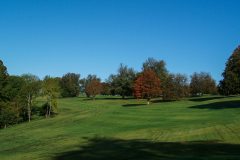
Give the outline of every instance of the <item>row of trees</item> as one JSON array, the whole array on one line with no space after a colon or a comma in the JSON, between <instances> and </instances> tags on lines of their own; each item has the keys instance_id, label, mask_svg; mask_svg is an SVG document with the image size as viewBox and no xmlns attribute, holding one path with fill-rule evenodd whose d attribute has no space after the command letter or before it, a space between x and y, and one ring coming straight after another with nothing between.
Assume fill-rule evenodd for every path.
<instances>
[{"instance_id":1,"label":"row of trees","mask_svg":"<svg viewBox=\"0 0 240 160\"><path fill-rule=\"evenodd\" d=\"M217 94L217 90L216 83L213 79L209 73L202 72L200 73L194 73L191 77L190 84L187 76L183 74L177 74L169 73L163 60L157 60L152 58L148 58L143 64L142 71L137 73L133 68L130 68L122 64L120 64L117 74L111 74L105 82L101 83L101 80L95 75L89 75L85 78L80 81L81 88L81 92L84 92L87 96L94 99L97 94L108 95L120 95L123 99L128 96L133 96L139 99L148 99L149 104L150 99L156 97L161 97L165 100L177 100L191 95L196 96L200 96L204 94Z\"/></svg>"},{"instance_id":2,"label":"row of trees","mask_svg":"<svg viewBox=\"0 0 240 160\"><path fill-rule=\"evenodd\" d=\"M72 73L68 73L60 77L55 78L47 76L41 81L37 76L30 74L25 74L21 76L13 76L8 74L6 67L1 60L0 63L0 127L6 127L7 125L19 123L25 121L31 121L31 116L32 118L36 98L39 96L43 96L46 102L43 106L40 114L44 113L45 117L50 117L52 113L57 113L57 97L77 97L81 92L86 94L86 96L95 99L95 96L99 94L106 95L119 95L123 98L129 96L133 96L139 99L142 98L148 99L149 104L150 99L156 97L161 97L165 100L178 100L191 94L194 95L201 95L207 93L217 93L215 82L208 73L194 73L191 78L191 82L189 85L187 76L182 74L172 74L168 72L164 61L150 58L143 63L142 72L137 72L133 69L121 64L118 70L117 74L110 75L106 82L102 82L96 75L89 75L85 78L81 79L79 74Z\"/></svg>"},{"instance_id":3,"label":"row of trees","mask_svg":"<svg viewBox=\"0 0 240 160\"><path fill-rule=\"evenodd\" d=\"M0 59L0 128L4 128L10 125L15 124L26 121L31 121L33 113L37 109L34 107L36 104L36 98L41 95L45 97L46 101L44 107L37 111L39 115L45 115L46 117L50 117L52 113L57 113L57 99L59 96L60 90L59 83L58 79L47 76L41 81L37 76L30 74L25 74L21 76L13 76L8 74L7 69L4 65Z\"/></svg>"},{"instance_id":4,"label":"row of trees","mask_svg":"<svg viewBox=\"0 0 240 160\"><path fill-rule=\"evenodd\" d=\"M186 75L169 73L163 60L158 60L151 58L149 58L143 63L141 72L137 72L133 69L121 64L116 74L111 74L105 82L101 82L101 79L94 75L88 75L86 78L80 79L80 75L75 73L68 73L60 77L55 78L47 76L41 81L37 76L30 74L25 74L21 76L17 76L9 75L6 67L0 59L0 128L6 127L9 125L19 123L25 121L31 121L33 113L35 109L36 98L40 96L44 97L46 102L42 107L39 113L41 115L45 115L46 118L57 112L57 98L62 97L76 97L81 93L85 93L87 97L94 99L96 95L119 95L123 98L129 96L133 96L138 99L148 99L148 104L153 97L162 97L163 100L179 100L188 96L200 96L204 94L216 94L231 95L240 93L240 45L234 51L226 63L226 67L223 73L223 79L216 88L216 83L209 73L203 72L197 73L193 73L190 78L190 82Z\"/></svg>"}]
</instances>

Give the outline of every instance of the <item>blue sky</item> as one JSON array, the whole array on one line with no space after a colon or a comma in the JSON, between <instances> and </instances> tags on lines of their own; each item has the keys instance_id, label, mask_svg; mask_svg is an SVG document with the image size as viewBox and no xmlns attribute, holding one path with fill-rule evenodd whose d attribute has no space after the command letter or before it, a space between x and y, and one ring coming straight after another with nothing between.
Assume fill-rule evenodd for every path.
<instances>
[{"instance_id":1,"label":"blue sky","mask_svg":"<svg viewBox=\"0 0 240 160\"><path fill-rule=\"evenodd\" d=\"M38 0L6 0L0 2L0 57L8 68L8 73L20 75L24 73L32 73L37 75L42 78L46 75L61 76L68 72L80 73L83 78L88 74L96 74L104 80L112 73L116 73L119 64L123 63L140 71L143 62L149 57L153 57L157 59L162 59L167 63L167 67L170 72L177 73L184 73L190 76L194 71L198 72L203 71L211 73L217 81L221 79L221 74L224 69L225 63L227 59L235 48L240 44L239 0L145 0Z\"/></svg>"}]
</instances>

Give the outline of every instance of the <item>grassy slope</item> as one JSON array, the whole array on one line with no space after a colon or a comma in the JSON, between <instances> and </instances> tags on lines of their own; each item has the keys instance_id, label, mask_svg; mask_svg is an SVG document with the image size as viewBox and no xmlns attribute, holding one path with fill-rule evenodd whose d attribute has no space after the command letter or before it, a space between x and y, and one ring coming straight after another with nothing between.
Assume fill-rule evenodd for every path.
<instances>
[{"instance_id":1,"label":"grassy slope","mask_svg":"<svg viewBox=\"0 0 240 160\"><path fill-rule=\"evenodd\" d=\"M144 104L144 101L113 99L98 99L95 101L91 101L81 98L61 99L59 102L60 113L57 117L50 119L44 119L18 125L4 130L0 130L0 160L11 159L85 159L94 160L115 158L116 159L203 159L231 159L240 158L240 121L240 97L204 97L199 98L174 102L161 102L152 104L148 106L139 104Z\"/></svg>"}]
</instances>

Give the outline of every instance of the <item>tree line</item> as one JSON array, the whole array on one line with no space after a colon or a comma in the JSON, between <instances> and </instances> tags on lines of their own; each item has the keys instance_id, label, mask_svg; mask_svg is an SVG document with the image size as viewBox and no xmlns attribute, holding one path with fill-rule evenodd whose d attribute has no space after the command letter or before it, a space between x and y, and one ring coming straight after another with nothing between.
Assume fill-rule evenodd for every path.
<instances>
[{"instance_id":1,"label":"tree line","mask_svg":"<svg viewBox=\"0 0 240 160\"><path fill-rule=\"evenodd\" d=\"M94 100L97 95L120 95L123 99L130 96L139 99L147 99L147 103L149 104L152 98L162 98L162 100L180 100L185 97L194 96L201 96L204 94L221 94L223 95L240 94L240 47L237 47L226 63L226 67L223 73L223 78L217 86L216 82L208 72L193 73L190 77L190 79L184 74L179 73L175 74L168 71L166 67L166 63L162 60L158 60L153 58L149 58L143 63L141 72L134 71L134 69L122 64L121 63L116 74L111 74L105 82L102 82L100 78L95 75L88 75L87 77L80 79L80 74L74 73L68 73L60 77L45 76L43 80L40 80L37 76L30 74L26 74L19 76L9 75L6 67L0 59L0 128L4 128L10 125L17 124L26 121L31 121L33 115L49 117L58 113L57 99L61 97L77 97L81 93ZM45 102L41 108L37 107L36 106L38 96L43 98Z\"/></svg>"}]
</instances>

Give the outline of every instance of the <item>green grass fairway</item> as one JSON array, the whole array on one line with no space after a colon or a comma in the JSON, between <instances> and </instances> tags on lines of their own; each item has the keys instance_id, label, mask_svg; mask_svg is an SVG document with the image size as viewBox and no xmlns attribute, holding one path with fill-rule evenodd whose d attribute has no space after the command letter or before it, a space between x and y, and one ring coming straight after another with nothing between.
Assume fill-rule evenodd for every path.
<instances>
[{"instance_id":1,"label":"green grass fairway","mask_svg":"<svg viewBox=\"0 0 240 160\"><path fill-rule=\"evenodd\" d=\"M126 160L169 159L173 160L178 159L184 160L189 159L199 160L206 159L226 160L227 159L240 159L240 97L231 97L209 96L210 97L192 98L175 102L165 102L157 101L149 106L145 105L146 101L140 101L132 99L124 100L117 98L109 98L99 97L94 101L83 98L79 98L59 99L59 106L60 114L53 118L36 120L29 123L20 124L7 129L0 130L0 160L29 160L42 159L63 160L61 159L72 160L76 159L83 160L109 160L113 159L118 160Z\"/></svg>"}]
</instances>

